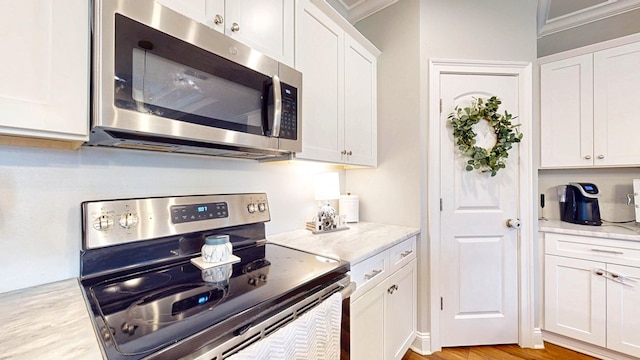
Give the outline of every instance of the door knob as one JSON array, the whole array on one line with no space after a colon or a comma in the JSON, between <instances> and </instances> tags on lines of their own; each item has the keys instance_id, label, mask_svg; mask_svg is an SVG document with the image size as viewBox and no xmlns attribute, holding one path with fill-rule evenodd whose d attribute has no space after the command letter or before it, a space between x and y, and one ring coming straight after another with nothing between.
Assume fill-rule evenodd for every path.
<instances>
[{"instance_id":1,"label":"door knob","mask_svg":"<svg viewBox=\"0 0 640 360\"><path fill-rule=\"evenodd\" d=\"M522 225L520 220L518 219L508 219L507 222L507 227L517 229L519 229L521 226Z\"/></svg>"},{"instance_id":2,"label":"door knob","mask_svg":"<svg viewBox=\"0 0 640 360\"><path fill-rule=\"evenodd\" d=\"M240 29L239 24L235 23L233 23L230 29L231 29L232 32L238 32Z\"/></svg>"},{"instance_id":3,"label":"door knob","mask_svg":"<svg viewBox=\"0 0 640 360\"><path fill-rule=\"evenodd\" d=\"M218 14L214 17L214 22L217 26L218 25L222 24L224 20L222 16Z\"/></svg>"}]
</instances>

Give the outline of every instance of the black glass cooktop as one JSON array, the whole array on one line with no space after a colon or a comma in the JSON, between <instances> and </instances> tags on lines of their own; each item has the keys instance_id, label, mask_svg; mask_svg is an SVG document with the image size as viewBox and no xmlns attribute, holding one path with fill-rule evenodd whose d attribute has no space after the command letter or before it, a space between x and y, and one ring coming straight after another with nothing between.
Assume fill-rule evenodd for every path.
<instances>
[{"instance_id":1,"label":"black glass cooktop","mask_svg":"<svg viewBox=\"0 0 640 360\"><path fill-rule=\"evenodd\" d=\"M139 358L213 326L220 328L219 334L238 332L256 320L258 315L299 300L315 288L322 287L329 279L341 276L349 270L348 263L273 244L268 243L233 251L241 262L202 270L191 263L188 259L173 264L132 273L114 278L82 280L109 358Z\"/></svg>"}]
</instances>

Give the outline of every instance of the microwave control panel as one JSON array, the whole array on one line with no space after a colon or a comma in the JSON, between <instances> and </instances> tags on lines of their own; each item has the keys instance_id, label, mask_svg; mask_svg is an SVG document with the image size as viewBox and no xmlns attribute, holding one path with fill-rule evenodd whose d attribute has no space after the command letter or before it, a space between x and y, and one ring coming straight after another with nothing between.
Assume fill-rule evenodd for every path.
<instances>
[{"instance_id":1,"label":"microwave control panel","mask_svg":"<svg viewBox=\"0 0 640 360\"><path fill-rule=\"evenodd\" d=\"M298 100L297 89L293 87L283 83L281 91L282 93L282 114L280 134L281 138L297 140L297 98Z\"/></svg>"}]
</instances>

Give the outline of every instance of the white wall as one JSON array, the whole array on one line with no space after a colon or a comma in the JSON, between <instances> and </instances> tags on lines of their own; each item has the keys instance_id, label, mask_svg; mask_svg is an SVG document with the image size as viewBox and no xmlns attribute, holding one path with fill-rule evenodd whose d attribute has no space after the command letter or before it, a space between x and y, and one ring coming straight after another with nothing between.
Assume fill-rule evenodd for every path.
<instances>
[{"instance_id":1,"label":"white wall","mask_svg":"<svg viewBox=\"0 0 640 360\"><path fill-rule=\"evenodd\" d=\"M131 150L84 148L76 152L33 148L0 146L0 250L1 292L17 289L78 276L81 241L81 216L80 205L81 201L137 197L246 192L267 192L272 220L267 225L268 234L300 228L315 215L317 203L313 198L313 175L318 172L337 171L321 165L306 163L281 164L259 163L249 160L231 160L200 156L156 153ZM339 171L343 183L345 171Z\"/></svg>"},{"instance_id":2,"label":"white wall","mask_svg":"<svg viewBox=\"0 0 640 360\"><path fill-rule=\"evenodd\" d=\"M420 60L419 45L419 18L417 0L403 0L359 22L356 26L382 53L378 59L378 169L347 170L347 190L360 196L360 218L369 221L380 222L408 226L419 227L421 219L420 208L420 166L425 144L421 143L419 128L420 124L419 109L421 99L419 69Z\"/></svg>"}]
</instances>

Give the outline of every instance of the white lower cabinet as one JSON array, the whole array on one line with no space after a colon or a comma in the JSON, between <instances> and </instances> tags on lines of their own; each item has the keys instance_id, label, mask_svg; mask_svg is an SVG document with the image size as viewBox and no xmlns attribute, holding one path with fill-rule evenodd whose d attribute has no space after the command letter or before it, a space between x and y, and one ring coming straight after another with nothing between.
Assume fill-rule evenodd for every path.
<instances>
[{"instance_id":1,"label":"white lower cabinet","mask_svg":"<svg viewBox=\"0 0 640 360\"><path fill-rule=\"evenodd\" d=\"M633 356L640 357L640 288L640 244L635 242L559 234L546 233L545 240L544 329L548 331Z\"/></svg>"},{"instance_id":2,"label":"white lower cabinet","mask_svg":"<svg viewBox=\"0 0 640 360\"><path fill-rule=\"evenodd\" d=\"M416 335L417 287L417 272L415 252L415 237L398 244L384 252L353 266L352 271L354 279L359 287L352 297L350 316L350 356L351 360L395 359L400 360L409 348Z\"/></svg>"},{"instance_id":3,"label":"white lower cabinet","mask_svg":"<svg viewBox=\"0 0 640 360\"><path fill-rule=\"evenodd\" d=\"M634 284L628 285L614 281L607 281L607 348L638 357L640 357L640 268L615 265L608 265L606 270L616 274L622 274L635 280Z\"/></svg>"}]
</instances>

